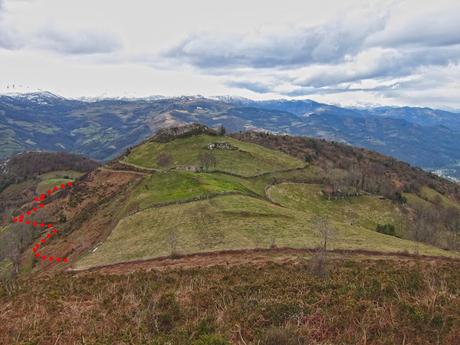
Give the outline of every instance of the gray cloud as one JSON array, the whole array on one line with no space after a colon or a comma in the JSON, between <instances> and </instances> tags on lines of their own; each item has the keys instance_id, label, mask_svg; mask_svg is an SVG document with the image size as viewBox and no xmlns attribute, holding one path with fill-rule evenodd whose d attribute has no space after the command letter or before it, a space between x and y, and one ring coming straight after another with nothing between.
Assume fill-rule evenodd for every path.
<instances>
[{"instance_id":1,"label":"gray cloud","mask_svg":"<svg viewBox=\"0 0 460 345\"><path fill-rule=\"evenodd\" d=\"M273 89L273 85L271 85L265 84L261 82L241 81L229 81L224 83L226 85L233 88L235 88L245 89L258 93L268 93L272 91Z\"/></svg>"},{"instance_id":2,"label":"gray cloud","mask_svg":"<svg viewBox=\"0 0 460 345\"><path fill-rule=\"evenodd\" d=\"M4 6L4 0L0 0L0 48L7 49L12 49L16 47L15 40L15 32L9 28L7 26L4 22L3 20Z\"/></svg>"},{"instance_id":3,"label":"gray cloud","mask_svg":"<svg viewBox=\"0 0 460 345\"><path fill-rule=\"evenodd\" d=\"M201 68L247 67L258 68L283 68L318 63L335 63L343 60L345 56L359 52L366 38L372 33L384 28L385 18L381 16L368 21L364 20L358 25L354 22L345 20L330 24L299 29L290 29L289 31L275 34L259 33L240 35L229 35L224 37L210 33L205 33L191 36L172 48L163 55L167 57L183 61Z\"/></svg>"},{"instance_id":4,"label":"gray cloud","mask_svg":"<svg viewBox=\"0 0 460 345\"><path fill-rule=\"evenodd\" d=\"M392 23L391 21L386 25L385 29L372 34L366 39L366 44L372 46L389 46L393 47L406 46L440 47L460 44L460 22L458 19L458 11L460 11L460 6L457 5L448 10L440 9L424 16L417 16L412 18L408 18L402 23Z\"/></svg>"},{"instance_id":5,"label":"gray cloud","mask_svg":"<svg viewBox=\"0 0 460 345\"><path fill-rule=\"evenodd\" d=\"M87 32L75 32L71 33L61 32L52 28L47 28L37 34L33 44L38 48L52 50L64 54L84 54L111 53L121 48L121 43L117 37L107 33L85 31Z\"/></svg>"},{"instance_id":6,"label":"gray cloud","mask_svg":"<svg viewBox=\"0 0 460 345\"><path fill-rule=\"evenodd\" d=\"M6 11L5 6L5 0L0 0L0 48L11 50L15 50L23 48L36 48L49 50L64 54L82 54L111 53L121 48L121 42L117 37L109 33L92 31L67 32L55 27L51 26L42 29L37 32L27 34L23 32L18 31L16 27L5 22Z\"/></svg>"},{"instance_id":7,"label":"gray cloud","mask_svg":"<svg viewBox=\"0 0 460 345\"><path fill-rule=\"evenodd\" d=\"M397 98L397 94L418 88L416 81L399 82L394 80L404 78L410 78L433 68L460 64L460 21L456 18L458 11L454 10L455 6L440 6L418 12L413 10L414 3L406 4L410 11L404 12L396 4L395 11L389 11L382 14L365 13L348 19L346 15L341 19L319 26L296 28L283 32L278 31L274 34L265 32L226 35L210 33L194 34L167 51L164 56L195 67L208 74L229 76L230 81L224 81L225 85L234 88L243 89L261 94L274 92L287 96L299 96L319 94L333 94L345 92L367 92ZM372 80L371 87L360 86L362 81ZM434 81L433 87L440 87L440 82ZM259 69L265 77L260 79ZM262 82L267 76L270 82ZM418 77L419 85L423 84Z\"/></svg>"},{"instance_id":8,"label":"gray cloud","mask_svg":"<svg viewBox=\"0 0 460 345\"><path fill-rule=\"evenodd\" d=\"M406 76L412 74L419 68L425 66L442 66L460 61L460 46L455 46L441 47L435 50L426 48L421 49L403 50L396 50L382 51L378 54L370 61L360 63L358 59L351 67L345 64L329 66L324 66L318 72L310 74L309 76L300 80L292 80L295 85L305 86L322 87L371 79L392 78Z\"/></svg>"},{"instance_id":9,"label":"gray cloud","mask_svg":"<svg viewBox=\"0 0 460 345\"><path fill-rule=\"evenodd\" d=\"M291 91L281 93L285 96L297 97L299 96L314 95L337 94L347 92L375 92L384 93L389 95L397 92L400 88L400 83L392 83L388 85L380 85L378 86L365 88L361 87L350 87L352 86L336 87L319 88L311 87L299 87Z\"/></svg>"},{"instance_id":10,"label":"gray cloud","mask_svg":"<svg viewBox=\"0 0 460 345\"><path fill-rule=\"evenodd\" d=\"M12 49L17 49L19 46L16 41L15 38L15 33L11 31L4 25L0 22L0 48L11 50Z\"/></svg>"}]
</instances>

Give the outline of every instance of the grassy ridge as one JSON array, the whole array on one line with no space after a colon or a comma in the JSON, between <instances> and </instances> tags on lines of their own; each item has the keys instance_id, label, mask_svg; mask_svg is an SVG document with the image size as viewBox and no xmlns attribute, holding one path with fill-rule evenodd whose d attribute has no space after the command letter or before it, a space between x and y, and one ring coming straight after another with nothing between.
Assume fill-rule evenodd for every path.
<instances>
[{"instance_id":1,"label":"grassy ridge","mask_svg":"<svg viewBox=\"0 0 460 345\"><path fill-rule=\"evenodd\" d=\"M293 157L254 144L246 143L227 137L219 137L207 135L201 135L192 137L176 139L166 143L152 142L148 142L133 149L124 159L125 162L136 165L140 167L161 169L156 160L161 153L169 153L172 157L172 163L167 167L182 166L200 166L199 154L205 152L211 152L216 157L217 165L212 169L233 173L244 176L250 176L273 171L301 167L303 166L303 162ZM208 143L225 142L239 149L231 150L218 149L211 151L207 149Z\"/></svg>"},{"instance_id":2,"label":"grassy ridge","mask_svg":"<svg viewBox=\"0 0 460 345\"><path fill-rule=\"evenodd\" d=\"M90 253L76 262L79 268L177 254L238 249L265 248L275 245L280 247L311 248L319 246L321 241L315 221L318 216L326 218L334 229L334 234L329 244L330 248L343 249L363 249L388 252L407 251L430 255L454 255L440 249L376 232L377 226L387 224L395 226L398 237L407 237L407 214L402 214L401 207L389 200L375 195L367 195L330 201L323 196L320 184L328 176L324 169L314 166L304 166L304 162L280 152L227 137L206 135L197 135L164 142L149 141L131 150L123 159L126 164L157 170L143 180L130 194L129 198L120 209L120 220L108 238ZM199 154L210 151L216 158L215 170L204 173L185 172L181 170L184 166L200 166ZM238 149L222 149L208 150L207 144L224 142ZM157 162L159 156L166 153L170 156L169 165L160 167ZM410 203L425 199L408 195Z\"/></svg>"},{"instance_id":3,"label":"grassy ridge","mask_svg":"<svg viewBox=\"0 0 460 345\"><path fill-rule=\"evenodd\" d=\"M76 265L81 268L139 259L146 259L178 253L182 254L220 250L251 248L267 248L274 244L281 247L306 248L313 248L321 245L320 237L315 231L314 216L325 215L336 230L329 247L339 249L363 249L392 252L407 251L430 255L453 255L434 247L378 233L374 230L377 223L392 223L399 215L390 202L376 197L361 197L350 202L342 201L328 201L321 198L300 200L298 206L290 208L278 206L266 201L242 195L228 195L207 200L144 210L121 220L106 241L94 252L78 261ZM319 186L299 185L284 185L272 187L270 195L288 207L285 187L319 192ZM310 202L312 207L307 207Z\"/></svg>"}]
</instances>

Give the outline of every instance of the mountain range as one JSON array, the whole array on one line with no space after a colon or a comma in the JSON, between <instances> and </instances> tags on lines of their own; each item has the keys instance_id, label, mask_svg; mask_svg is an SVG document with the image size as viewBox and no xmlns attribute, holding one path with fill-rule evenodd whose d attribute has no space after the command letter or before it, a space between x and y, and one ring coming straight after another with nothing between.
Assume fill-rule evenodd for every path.
<instances>
[{"instance_id":1,"label":"mountain range","mask_svg":"<svg viewBox=\"0 0 460 345\"><path fill-rule=\"evenodd\" d=\"M112 99L69 99L46 92L0 95L0 160L23 151L64 151L82 154L101 161L110 160L134 145L138 144L161 128L193 123L201 123L211 127L223 125L229 133L247 130L266 131L273 133L315 137L370 149L396 158L446 177L460 180L460 114L430 108L398 107L347 108L324 104L309 100L280 100L256 101L243 98L187 96L168 98L161 97Z\"/></svg>"}]
</instances>

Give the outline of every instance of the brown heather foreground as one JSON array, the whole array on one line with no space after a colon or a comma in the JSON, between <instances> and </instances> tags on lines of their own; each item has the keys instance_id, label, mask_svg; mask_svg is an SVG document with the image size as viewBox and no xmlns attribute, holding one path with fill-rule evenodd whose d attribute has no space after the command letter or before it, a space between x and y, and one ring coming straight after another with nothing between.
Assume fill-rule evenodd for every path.
<instances>
[{"instance_id":1,"label":"brown heather foreground","mask_svg":"<svg viewBox=\"0 0 460 345\"><path fill-rule=\"evenodd\" d=\"M205 345L240 344L244 345L349 344L460 344L460 264L458 260L397 255L371 255L364 253L328 253L326 277L318 273L318 257L306 252L289 250L277 250L195 256L134 263L131 267L127 264L80 272L36 275L29 279L3 285L0 289L0 344L182 344Z\"/></svg>"}]
</instances>

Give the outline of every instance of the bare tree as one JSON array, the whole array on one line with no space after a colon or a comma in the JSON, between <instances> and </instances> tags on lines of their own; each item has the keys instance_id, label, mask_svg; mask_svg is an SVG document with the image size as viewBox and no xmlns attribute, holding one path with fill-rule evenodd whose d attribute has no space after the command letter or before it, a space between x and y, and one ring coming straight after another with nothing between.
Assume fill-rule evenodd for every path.
<instances>
[{"instance_id":1,"label":"bare tree","mask_svg":"<svg viewBox=\"0 0 460 345\"><path fill-rule=\"evenodd\" d=\"M440 214L439 210L433 207L424 206L420 205L413 205L415 216L412 225L411 239L419 242L423 242L428 243L433 245L437 245L440 232L441 232L441 225Z\"/></svg>"},{"instance_id":2,"label":"bare tree","mask_svg":"<svg viewBox=\"0 0 460 345\"><path fill-rule=\"evenodd\" d=\"M311 258L309 267L312 274L321 278L325 278L327 275L327 248L328 244L334 236L335 229L329 224L327 219L321 216L317 216L313 221L314 227L315 225L315 230L321 239L321 245L315 255Z\"/></svg>"},{"instance_id":3,"label":"bare tree","mask_svg":"<svg viewBox=\"0 0 460 345\"><path fill-rule=\"evenodd\" d=\"M215 167L217 162L215 156L208 152L203 152L199 155L199 159L202 167L205 171L208 171L210 167Z\"/></svg>"},{"instance_id":4,"label":"bare tree","mask_svg":"<svg viewBox=\"0 0 460 345\"><path fill-rule=\"evenodd\" d=\"M226 131L225 127L223 125L219 125L217 128L217 133L220 137L221 136L225 135Z\"/></svg>"},{"instance_id":5,"label":"bare tree","mask_svg":"<svg viewBox=\"0 0 460 345\"><path fill-rule=\"evenodd\" d=\"M173 257L178 255L177 247L178 237L177 239L177 234L175 230L171 230L168 235L168 237L167 239L170 250L170 255Z\"/></svg>"},{"instance_id":6,"label":"bare tree","mask_svg":"<svg viewBox=\"0 0 460 345\"><path fill-rule=\"evenodd\" d=\"M457 208L453 207L448 207L450 208L445 209L443 216L445 224L446 224L446 228L450 236L450 239L448 243L448 247L455 250L459 249L460 225L460 212Z\"/></svg>"},{"instance_id":7,"label":"bare tree","mask_svg":"<svg viewBox=\"0 0 460 345\"><path fill-rule=\"evenodd\" d=\"M329 242L334 236L335 231L334 229L326 218L321 216L319 216L314 219L313 223L315 227L315 230L320 237L321 239L321 248L323 251L327 251L327 246Z\"/></svg>"}]
</instances>

